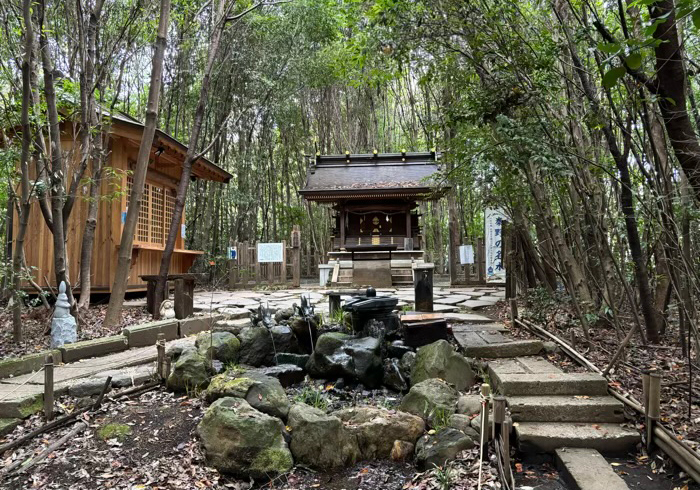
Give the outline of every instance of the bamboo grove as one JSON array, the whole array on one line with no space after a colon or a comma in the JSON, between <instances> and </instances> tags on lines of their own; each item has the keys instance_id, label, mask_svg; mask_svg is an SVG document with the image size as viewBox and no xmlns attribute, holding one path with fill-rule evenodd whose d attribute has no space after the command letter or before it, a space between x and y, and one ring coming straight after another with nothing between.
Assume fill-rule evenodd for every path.
<instances>
[{"instance_id":1,"label":"bamboo grove","mask_svg":"<svg viewBox=\"0 0 700 490\"><path fill-rule=\"evenodd\" d=\"M622 337L635 328L646 342L657 343L680 321L681 334L666 341L685 345L686 331L695 335L700 278L698 274L698 200L700 196L700 81L700 7L690 0L643 0L606 2L582 0L525 1L519 2L440 0L399 1L303 0L268 2L173 0L169 12L157 126L187 144L195 124L202 124L195 147L235 176L228 186L196 180L186 192L188 247L207 251L196 268L211 271L210 260L222 266L227 245L235 241L287 239L294 224L301 224L305 260L316 260L327 252L330 232L327 208L305 205L296 192L305 179L305 154L438 149L445 152L446 173L455 190L445 202L422 205L423 225L430 257L441 272L447 271L450 239L469 243L481 235L484 206L506 208L522 244L528 287L551 294L565 293L572 303L576 322L585 336L601 321L614 325ZM3 128L22 128L2 133L2 234L13 242L8 226L31 200L39 200L47 223L52 223L56 253L61 249L61 218L69 214L72 199L106 199L90 193L96 182L109 177L103 133L117 111L144 120L160 5L140 0L0 1L4 27L0 33L0 109ZM79 169L65 169L69 159L47 149L56 138L57 119L72 113L81 139ZM4 253L2 277L8 292L18 276L32 277L17 252L20 236ZM36 166L38 179L27 180L27 167ZM80 274L56 267L75 281ZM108 116L98 118L97 106ZM202 91L205 78L212 88Z\"/></svg>"}]
</instances>

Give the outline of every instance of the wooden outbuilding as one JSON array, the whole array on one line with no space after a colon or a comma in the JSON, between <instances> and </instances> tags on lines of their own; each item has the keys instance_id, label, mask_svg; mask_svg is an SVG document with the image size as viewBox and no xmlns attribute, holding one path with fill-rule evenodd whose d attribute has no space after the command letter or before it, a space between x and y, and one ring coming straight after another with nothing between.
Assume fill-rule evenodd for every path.
<instances>
[{"instance_id":1,"label":"wooden outbuilding","mask_svg":"<svg viewBox=\"0 0 700 490\"><path fill-rule=\"evenodd\" d=\"M99 208L91 268L92 279L91 290L96 293L110 293L114 277L123 226L126 215L134 167L144 128L141 122L120 114L113 116L109 140L109 153L101 185ZM140 275L157 274L173 212L177 187L181 175L187 147L164 131L157 130L152 146L141 208L134 240L131 270L128 283L128 291L145 291L146 283L140 279ZM26 263L31 269L35 280L42 288L55 287L52 236L42 216L38 202L33 200L25 244ZM89 184L79 186L74 207L66 227L68 268L69 276L79 292L80 250L88 209ZM183 212L181 231L177 239L170 269L171 274L187 273L197 257L205 252L185 249L185 217ZM227 183L233 176L206 158L201 157L193 163L192 178ZM70 169L77 162L79 155L75 125L67 122L62 124L62 147ZM14 230L16 234L18 220L14 217Z\"/></svg>"},{"instance_id":2,"label":"wooden outbuilding","mask_svg":"<svg viewBox=\"0 0 700 490\"><path fill-rule=\"evenodd\" d=\"M441 176L440 153L432 152L387 153L330 155L318 155L309 162L305 187L298 192L307 200L330 205L333 211L332 245L328 262L337 265L333 282L343 285L371 285L382 287L412 283L412 267L424 261L423 238L418 207L418 201L440 199L449 188Z\"/></svg>"}]
</instances>

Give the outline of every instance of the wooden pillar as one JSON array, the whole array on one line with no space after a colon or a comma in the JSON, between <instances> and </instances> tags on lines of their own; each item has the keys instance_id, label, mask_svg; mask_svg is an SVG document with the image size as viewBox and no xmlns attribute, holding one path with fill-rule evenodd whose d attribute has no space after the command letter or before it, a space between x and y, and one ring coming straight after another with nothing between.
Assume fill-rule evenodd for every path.
<instances>
[{"instance_id":1,"label":"wooden pillar","mask_svg":"<svg viewBox=\"0 0 700 490\"><path fill-rule=\"evenodd\" d=\"M450 279L450 284L455 285L458 281L458 276L457 265L459 254L458 250L460 234L456 198L454 190L451 190L448 195L448 235L449 239L448 252L448 259Z\"/></svg>"},{"instance_id":2,"label":"wooden pillar","mask_svg":"<svg viewBox=\"0 0 700 490\"><path fill-rule=\"evenodd\" d=\"M412 206L408 205L406 211L406 238L411 239L413 235L412 233L411 212L411 207Z\"/></svg>"},{"instance_id":3,"label":"wooden pillar","mask_svg":"<svg viewBox=\"0 0 700 490\"><path fill-rule=\"evenodd\" d=\"M300 287L301 265L300 225L293 225L291 236L292 271L292 287Z\"/></svg>"},{"instance_id":4,"label":"wooden pillar","mask_svg":"<svg viewBox=\"0 0 700 490\"><path fill-rule=\"evenodd\" d=\"M484 237L477 239L477 254L476 258L477 274L477 279L479 284L485 284L485 250Z\"/></svg>"},{"instance_id":5,"label":"wooden pillar","mask_svg":"<svg viewBox=\"0 0 700 490\"><path fill-rule=\"evenodd\" d=\"M415 310L421 312L433 312L433 272L434 268L433 264L422 264L414 268L414 283L415 305Z\"/></svg>"},{"instance_id":6,"label":"wooden pillar","mask_svg":"<svg viewBox=\"0 0 700 490\"><path fill-rule=\"evenodd\" d=\"M53 354L48 354L45 359L44 372L45 372L44 381L44 411L46 422L53 420L54 390L54 365Z\"/></svg>"},{"instance_id":7,"label":"wooden pillar","mask_svg":"<svg viewBox=\"0 0 700 490\"><path fill-rule=\"evenodd\" d=\"M189 279L177 278L175 281L175 292L174 303L175 315L177 319L183 319L193 315L193 301L194 279Z\"/></svg>"},{"instance_id":8,"label":"wooden pillar","mask_svg":"<svg viewBox=\"0 0 700 490\"><path fill-rule=\"evenodd\" d=\"M346 211L344 205L341 205L340 212L340 245L339 249L341 250L345 249L345 231Z\"/></svg>"}]
</instances>

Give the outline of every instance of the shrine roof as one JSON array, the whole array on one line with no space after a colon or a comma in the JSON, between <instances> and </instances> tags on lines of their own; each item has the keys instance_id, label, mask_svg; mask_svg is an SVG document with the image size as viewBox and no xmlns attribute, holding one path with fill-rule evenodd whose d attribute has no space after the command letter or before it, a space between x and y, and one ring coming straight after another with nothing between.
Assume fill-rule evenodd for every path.
<instances>
[{"instance_id":1,"label":"shrine roof","mask_svg":"<svg viewBox=\"0 0 700 490\"><path fill-rule=\"evenodd\" d=\"M305 186L299 192L305 199L315 201L331 201L341 199L393 198L410 197L418 199L435 199L441 197L450 186L441 178L439 161L442 154L434 152L402 152L404 153L325 155L318 155L309 161Z\"/></svg>"}]
</instances>

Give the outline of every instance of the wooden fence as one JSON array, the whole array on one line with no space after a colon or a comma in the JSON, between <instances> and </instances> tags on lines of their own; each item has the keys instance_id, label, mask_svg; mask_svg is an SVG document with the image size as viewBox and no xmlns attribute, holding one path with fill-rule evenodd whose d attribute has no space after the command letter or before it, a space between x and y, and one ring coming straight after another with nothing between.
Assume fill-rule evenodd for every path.
<instances>
[{"instance_id":1,"label":"wooden fence","mask_svg":"<svg viewBox=\"0 0 700 490\"><path fill-rule=\"evenodd\" d=\"M291 245L282 240L283 257L281 262L266 262L262 263L258 261L258 242L240 242L235 245L237 253L236 259L229 260L229 288L245 288L263 285L290 285L294 287L300 287L301 271L301 255L299 226L294 226L291 238Z\"/></svg>"}]
</instances>

